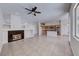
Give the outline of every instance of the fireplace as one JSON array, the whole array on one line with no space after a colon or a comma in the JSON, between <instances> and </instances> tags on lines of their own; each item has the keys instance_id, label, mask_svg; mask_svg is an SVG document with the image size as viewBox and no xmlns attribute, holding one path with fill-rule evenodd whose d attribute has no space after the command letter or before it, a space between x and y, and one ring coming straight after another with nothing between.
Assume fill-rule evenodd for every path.
<instances>
[{"instance_id":1,"label":"fireplace","mask_svg":"<svg viewBox=\"0 0 79 59\"><path fill-rule=\"evenodd\" d=\"M19 40L24 39L24 30L11 30L13 31L8 31L8 42L11 42Z\"/></svg>"}]
</instances>

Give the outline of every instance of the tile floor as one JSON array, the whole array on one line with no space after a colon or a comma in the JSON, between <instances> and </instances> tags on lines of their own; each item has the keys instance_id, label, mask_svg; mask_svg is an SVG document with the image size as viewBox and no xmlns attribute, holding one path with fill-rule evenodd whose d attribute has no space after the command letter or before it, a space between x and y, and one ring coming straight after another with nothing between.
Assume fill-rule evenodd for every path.
<instances>
[{"instance_id":1,"label":"tile floor","mask_svg":"<svg viewBox=\"0 0 79 59\"><path fill-rule=\"evenodd\" d=\"M65 37L53 37L39 36L40 37L36 36L36 37L28 39L20 40L14 42L10 42L10 43L4 45L1 52L1 56L73 56L72 50L71 50L68 39L70 38L63 36Z\"/></svg>"}]
</instances>

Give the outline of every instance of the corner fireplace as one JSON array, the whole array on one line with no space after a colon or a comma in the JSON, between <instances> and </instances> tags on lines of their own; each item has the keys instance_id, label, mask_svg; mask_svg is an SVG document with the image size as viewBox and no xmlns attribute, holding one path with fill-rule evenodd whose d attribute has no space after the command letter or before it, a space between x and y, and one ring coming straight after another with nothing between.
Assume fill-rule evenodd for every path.
<instances>
[{"instance_id":1,"label":"corner fireplace","mask_svg":"<svg viewBox=\"0 0 79 59\"><path fill-rule=\"evenodd\" d=\"M24 39L24 30L11 30L13 31L8 31L8 42L11 42L19 40Z\"/></svg>"}]
</instances>

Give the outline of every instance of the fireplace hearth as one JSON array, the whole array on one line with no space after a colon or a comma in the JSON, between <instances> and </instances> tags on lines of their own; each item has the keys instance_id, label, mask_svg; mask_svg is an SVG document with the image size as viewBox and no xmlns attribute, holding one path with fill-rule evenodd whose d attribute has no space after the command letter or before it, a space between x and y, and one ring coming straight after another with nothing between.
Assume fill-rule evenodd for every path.
<instances>
[{"instance_id":1,"label":"fireplace hearth","mask_svg":"<svg viewBox=\"0 0 79 59\"><path fill-rule=\"evenodd\" d=\"M11 30L13 31L8 31L8 42L11 42L19 40L24 39L24 30Z\"/></svg>"}]
</instances>

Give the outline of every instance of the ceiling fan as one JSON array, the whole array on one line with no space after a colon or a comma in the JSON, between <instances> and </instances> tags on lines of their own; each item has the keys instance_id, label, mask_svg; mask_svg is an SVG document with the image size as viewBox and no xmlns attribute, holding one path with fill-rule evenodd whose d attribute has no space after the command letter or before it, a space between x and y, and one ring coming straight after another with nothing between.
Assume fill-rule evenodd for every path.
<instances>
[{"instance_id":1,"label":"ceiling fan","mask_svg":"<svg viewBox=\"0 0 79 59\"><path fill-rule=\"evenodd\" d=\"M25 8L26 10L30 11L28 14L34 13L33 14L35 17L37 12L38 15L39 14L42 12L36 11L37 7L35 5L35 7L31 9Z\"/></svg>"}]
</instances>

